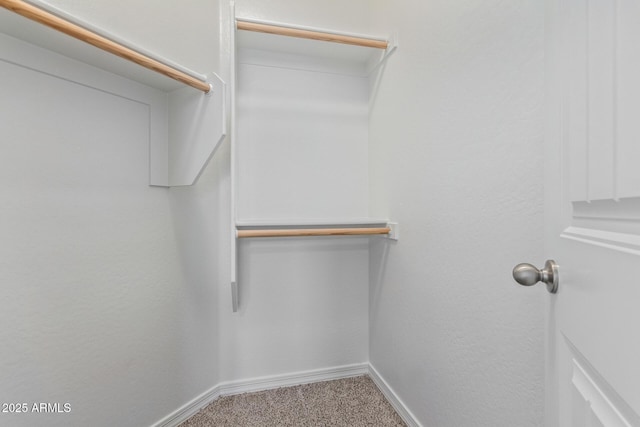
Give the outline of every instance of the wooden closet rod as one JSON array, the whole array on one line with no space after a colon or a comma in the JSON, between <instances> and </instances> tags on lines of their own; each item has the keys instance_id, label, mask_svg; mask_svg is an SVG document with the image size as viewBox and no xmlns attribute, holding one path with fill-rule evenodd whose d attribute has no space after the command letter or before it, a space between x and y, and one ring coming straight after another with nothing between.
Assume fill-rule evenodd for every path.
<instances>
[{"instance_id":1,"label":"wooden closet rod","mask_svg":"<svg viewBox=\"0 0 640 427\"><path fill-rule=\"evenodd\" d=\"M0 6L12 11L22 16L52 28L110 53L118 56L202 91L208 93L211 88L210 84L186 73L111 40L105 37L59 17L49 12L20 0L0 0Z\"/></svg>"},{"instance_id":2,"label":"wooden closet rod","mask_svg":"<svg viewBox=\"0 0 640 427\"><path fill-rule=\"evenodd\" d=\"M252 230L237 230L237 238L262 237L287 237L310 236L323 236L346 235L380 235L389 234L391 230L390 227L378 227L376 228L371 227L367 228L331 228L309 229L274 229Z\"/></svg>"},{"instance_id":3,"label":"wooden closet rod","mask_svg":"<svg viewBox=\"0 0 640 427\"><path fill-rule=\"evenodd\" d=\"M236 21L237 29L242 30L267 33L271 34L333 42L382 49L387 49L388 45L388 41L365 38L319 31L292 27L280 25L260 23L237 19Z\"/></svg>"}]
</instances>

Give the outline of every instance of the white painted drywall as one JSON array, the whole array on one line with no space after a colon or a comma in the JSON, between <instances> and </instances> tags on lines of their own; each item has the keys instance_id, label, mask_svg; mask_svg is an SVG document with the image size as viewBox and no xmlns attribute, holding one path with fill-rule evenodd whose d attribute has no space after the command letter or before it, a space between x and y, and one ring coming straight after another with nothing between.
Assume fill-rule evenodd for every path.
<instances>
[{"instance_id":1,"label":"white painted drywall","mask_svg":"<svg viewBox=\"0 0 640 427\"><path fill-rule=\"evenodd\" d=\"M230 381L319 369L366 362L368 357L368 238L309 238L293 239L242 240L239 244L240 311L231 314L229 284L221 289L222 309L220 313L221 381ZM336 122L339 127L350 129L345 120L337 122L329 110L343 107L354 94L367 90L359 82L357 88L346 91L337 103L330 95L327 102L301 102L300 95L309 91L302 80L288 88L285 80L292 71L272 70L272 75L251 76L257 67L239 71L245 105L262 107L270 103L274 112L249 117L253 122L237 131L247 133L264 147L239 152L244 156L243 185L238 190L251 192L238 195L241 214L272 219L284 216L306 218L313 216L324 218L349 215L366 216L367 204L366 123L366 102L355 107L356 125L350 132L356 146L346 150L345 155L357 159L353 169L362 172L357 182L350 182L338 188L345 176L327 176L322 187L322 171L327 171L318 158L330 158L329 152L336 149L336 141L325 141L330 135L326 123L310 123L312 132L305 136L303 124L312 117ZM347 6L342 1L272 1L267 5L259 1L236 1L236 12L238 16L342 29L362 30L366 24L366 2L359 1ZM287 150L286 143L314 141L325 146L309 147L316 151L313 158L294 150ZM344 191L355 187L361 191L352 201ZM304 168L295 162L296 151L307 162ZM348 176L355 173L342 165L335 169ZM259 181L246 181L255 167ZM265 85L258 91L248 91L247 85ZM286 138L296 136L289 141L279 141L284 129ZM272 202L282 196L286 196L282 205ZM291 200L286 200L287 190L282 185L289 186ZM331 203L318 203L327 195ZM309 191L305 192L301 183L307 182ZM288 91L279 98L277 89ZM282 181L287 168L291 176ZM330 190L339 193L338 197L330 196ZM319 88L328 79L321 77Z\"/></svg>"},{"instance_id":2,"label":"white painted drywall","mask_svg":"<svg viewBox=\"0 0 640 427\"><path fill-rule=\"evenodd\" d=\"M365 218L368 214L368 80L362 77L336 73L296 69L281 58L272 66L273 61L261 61L268 53L262 51L261 59L251 54L239 55L237 70L236 123L237 159L237 214L239 219L281 220L286 219L312 220L317 219L331 220L349 218Z\"/></svg>"},{"instance_id":3,"label":"white painted drywall","mask_svg":"<svg viewBox=\"0 0 640 427\"><path fill-rule=\"evenodd\" d=\"M372 215L392 218L401 224L401 240L394 245L371 244L370 361L424 426L537 426L543 423L544 304L549 295L542 286L524 289L511 279L511 268L520 261L542 264L542 159L543 3L532 0L511 2L489 0L465 1L373 0L372 19L374 32L399 31L400 47L388 63L380 79L370 118L370 178Z\"/></svg>"},{"instance_id":4,"label":"white painted drywall","mask_svg":"<svg viewBox=\"0 0 640 427\"><path fill-rule=\"evenodd\" d=\"M338 0L271 0L267 1L255 0L235 0L236 15L245 18L252 18L322 28L332 29L358 33L368 33L371 0L351 0L347 2Z\"/></svg>"},{"instance_id":5,"label":"white painted drywall","mask_svg":"<svg viewBox=\"0 0 640 427\"><path fill-rule=\"evenodd\" d=\"M0 280L3 305L0 315L1 402L71 403L71 414L27 414L0 421L0 425L50 425L141 426L153 424L218 383L218 283L228 283L228 150L222 147L194 188L170 189L148 187L148 109L142 104L25 70L2 80L13 84L3 89L0 170L2 181L0 219ZM192 1L189 8L181 8L174 2L59 1L50 3L192 69L213 69L219 66L217 2ZM35 74L35 80L26 82L27 74Z\"/></svg>"},{"instance_id":6,"label":"white painted drywall","mask_svg":"<svg viewBox=\"0 0 640 427\"><path fill-rule=\"evenodd\" d=\"M165 415L166 406L179 405L184 397L184 355L183 306L187 284L182 280L167 190L148 187L149 112L147 105L4 62L1 79L14 82L5 91L0 107L3 119L1 169L3 208L0 213L2 298L0 352L3 370L1 402L28 403L29 413L16 415L2 414L8 425L145 425ZM69 403L69 414L40 414L32 412L33 403ZM144 404L131 404L143 397Z\"/></svg>"}]
</instances>

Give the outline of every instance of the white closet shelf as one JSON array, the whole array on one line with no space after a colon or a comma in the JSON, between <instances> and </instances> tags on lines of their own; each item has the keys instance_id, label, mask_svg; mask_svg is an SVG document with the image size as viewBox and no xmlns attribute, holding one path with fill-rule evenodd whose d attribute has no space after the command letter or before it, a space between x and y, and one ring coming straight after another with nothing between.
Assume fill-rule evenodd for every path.
<instances>
[{"instance_id":1,"label":"white closet shelf","mask_svg":"<svg viewBox=\"0 0 640 427\"><path fill-rule=\"evenodd\" d=\"M145 50L40 0L0 0L0 32L17 41L6 40L5 45L19 45L18 41L29 43L61 56L50 61L49 69L38 67L38 71L108 93L121 95L122 90L116 89L111 78L103 77L105 71L141 84L147 89L138 91L141 95L129 95L133 99L147 105L150 111L150 144L149 185L164 187L190 185L195 182L226 134L225 103L226 84L214 73L203 75ZM70 63L69 58L95 68L95 78L70 78L56 73L62 62ZM0 61L25 67L30 62L36 49L12 47L0 52Z\"/></svg>"},{"instance_id":2,"label":"white closet shelf","mask_svg":"<svg viewBox=\"0 0 640 427\"><path fill-rule=\"evenodd\" d=\"M297 228L273 229L245 230L237 230L237 238L276 237L296 237L329 236L353 236L376 235L388 235L392 232L390 227L367 227L363 228L349 227L344 228L307 228L303 229Z\"/></svg>"},{"instance_id":3,"label":"white closet shelf","mask_svg":"<svg viewBox=\"0 0 640 427\"><path fill-rule=\"evenodd\" d=\"M36 0L0 0L0 31L8 35L55 52L76 60L139 82L166 92L181 88L182 84L167 75L152 70L119 56L115 53L104 49L106 45L113 49L123 49L139 55L139 58L145 57L149 63L156 62L183 74L194 80L194 84L205 83L207 79L205 75L196 72L133 44L128 41L90 23L86 22L47 3ZM92 43L99 43L100 47ZM204 85L201 90L206 90Z\"/></svg>"},{"instance_id":4,"label":"white closet shelf","mask_svg":"<svg viewBox=\"0 0 640 427\"><path fill-rule=\"evenodd\" d=\"M356 219L312 220L292 220L288 221L276 220L266 220L236 221L236 238L259 237L290 237L313 236L343 236L366 235L381 235L394 240L398 240L398 223L391 223L385 219L360 218Z\"/></svg>"},{"instance_id":5,"label":"white closet shelf","mask_svg":"<svg viewBox=\"0 0 640 427\"><path fill-rule=\"evenodd\" d=\"M266 62L265 65L287 66L288 61L294 61L288 65L295 68L306 68L350 74L367 75L379 67L397 49L397 39L395 35L384 37L345 32L322 28L304 26L286 23L259 20L241 17L236 17L236 46L240 48L239 57L240 62L261 62L267 59L260 52L270 52L269 59L277 62L272 64ZM305 57L303 63L298 62L295 57Z\"/></svg>"},{"instance_id":6,"label":"white closet shelf","mask_svg":"<svg viewBox=\"0 0 640 427\"><path fill-rule=\"evenodd\" d=\"M279 220L267 219L240 219L236 220L236 226L238 229L263 228L280 228L321 227L371 227L385 225L389 222L388 219L370 218L339 218L335 219L289 219Z\"/></svg>"},{"instance_id":7,"label":"white closet shelf","mask_svg":"<svg viewBox=\"0 0 640 427\"><path fill-rule=\"evenodd\" d=\"M366 47L382 49L387 49L389 44L387 40L383 38L378 38L370 36L315 28L289 24L279 23L242 18L236 18L236 28L242 30L272 34L298 38L317 40Z\"/></svg>"}]
</instances>

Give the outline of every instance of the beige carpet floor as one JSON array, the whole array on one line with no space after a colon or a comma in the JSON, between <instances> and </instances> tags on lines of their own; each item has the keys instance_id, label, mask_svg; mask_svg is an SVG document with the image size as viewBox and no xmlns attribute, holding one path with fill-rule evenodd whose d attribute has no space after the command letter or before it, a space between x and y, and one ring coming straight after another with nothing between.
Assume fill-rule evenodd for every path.
<instances>
[{"instance_id":1,"label":"beige carpet floor","mask_svg":"<svg viewBox=\"0 0 640 427\"><path fill-rule=\"evenodd\" d=\"M402 420L368 376L360 376L343 379L231 396L221 397L184 422L180 427L199 427L210 426L233 427L258 426L262 427L279 426L347 426L351 427L368 426L406 426Z\"/></svg>"}]
</instances>

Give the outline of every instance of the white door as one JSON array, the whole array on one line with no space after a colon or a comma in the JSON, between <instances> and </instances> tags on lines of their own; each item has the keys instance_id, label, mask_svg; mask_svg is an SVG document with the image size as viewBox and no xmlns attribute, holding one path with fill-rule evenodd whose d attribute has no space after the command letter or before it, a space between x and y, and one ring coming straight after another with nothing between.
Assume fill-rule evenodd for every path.
<instances>
[{"instance_id":1,"label":"white door","mask_svg":"<svg viewBox=\"0 0 640 427\"><path fill-rule=\"evenodd\" d=\"M546 32L547 86L545 148L545 254L559 264L559 288L557 294L549 294L547 366L547 426L640 426L640 270L640 0L547 0Z\"/></svg>"}]
</instances>

